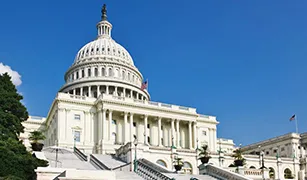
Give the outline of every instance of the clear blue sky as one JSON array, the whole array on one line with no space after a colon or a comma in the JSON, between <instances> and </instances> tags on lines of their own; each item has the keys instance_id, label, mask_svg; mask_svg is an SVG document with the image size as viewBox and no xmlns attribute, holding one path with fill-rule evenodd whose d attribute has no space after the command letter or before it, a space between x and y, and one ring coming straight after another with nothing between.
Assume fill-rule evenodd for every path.
<instances>
[{"instance_id":1,"label":"clear blue sky","mask_svg":"<svg viewBox=\"0 0 307 180\"><path fill-rule=\"evenodd\" d=\"M300 132L307 131L307 93L306 89L307 65L307 12L307 1L290 1L286 0L264 1L187 1L179 0L131 1L97 0L85 1L75 0L29 1L20 0L16 1L2 1L0 7L0 61L19 72L22 77L22 84L18 88L25 97L24 101L31 115L46 116L54 97L64 82L63 77L65 72L72 63L79 48L96 37L96 24L100 19L100 11L103 3L107 3L109 21L113 24L113 38L129 50L136 65L145 77L149 79L149 90L153 100L168 103L196 107L198 112L203 114L216 115L220 123L218 127L218 137L233 138L237 144L246 144L295 131L295 123L288 120L293 113L297 114Z\"/></svg>"}]
</instances>

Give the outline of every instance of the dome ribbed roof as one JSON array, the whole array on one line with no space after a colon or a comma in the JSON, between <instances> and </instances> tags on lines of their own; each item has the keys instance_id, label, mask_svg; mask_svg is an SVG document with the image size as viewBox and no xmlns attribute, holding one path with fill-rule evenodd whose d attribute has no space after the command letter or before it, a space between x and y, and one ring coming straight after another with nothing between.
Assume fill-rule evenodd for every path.
<instances>
[{"instance_id":1,"label":"dome ribbed roof","mask_svg":"<svg viewBox=\"0 0 307 180\"><path fill-rule=\"evenodd\" d=\"M134 64L132 58L127 50L122 46L115 41L110 37L105 35L104 35L91 42L90 42L81 48L77 54L77 55L74 62L76 64L87 61L89 59L102 57L113 58L118 61L122 63L134 66Z\"/></svg>"}]
</instances>

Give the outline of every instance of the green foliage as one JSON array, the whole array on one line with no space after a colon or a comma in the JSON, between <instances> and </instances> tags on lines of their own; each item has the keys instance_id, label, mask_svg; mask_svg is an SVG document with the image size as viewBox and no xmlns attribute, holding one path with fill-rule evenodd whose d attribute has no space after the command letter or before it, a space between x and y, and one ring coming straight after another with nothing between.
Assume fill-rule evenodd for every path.
<instances>
[{"instance_id":1,"label":"green foliage","mask_svg":"<svg viewBox=\"0 0 307 180\"><path fill-rule=\"evenodd\" d=\"M209 156L208 145L203 145L200 150L199 157L200 158L205 157L209 157L212 158Z\"/></svg>"},{"instance_id":2,"label":"green foliage","mask_svg":"<svg viewBox=\"0 0 307 180\"><path fill-rule=\"evenodd\" d=\"M241 148L237 148L239 149L234 150L234 154L232 154L232 158L233 156L235 160L244 160L242 153L242 152Z\"/></svg>"},{"instance_id":3,"label":"green foliage","mask_svg":"<svg viewBox=\"0 0 307 180\"><path fill-rule=\"evenodd\" d=\"M174 165L183 165L183 163L182 158L176 157L174 159L174 163L173 161Z\"/></svg>"},{"instance_id":4,"label":"green foliage","mask_svg":"<svg viewBox=\"0 0 307 180\"><path fill-rule=\"evenodd\" d=\"M38 143L38 141L43 140L46 138L44 134L40 131L34 131L30 133L29 140L30 140L35 143Z\"/></svg>"},{"instance_id":5,"label":"green foliage","mask_svg":"<svg viewBox=\"0 0 307 180\"><path fill-rule=\"evenodd\" d=\"M15 180L32 180L36 179L36 175L34 170L39 166L47 166L47 162L45 161L34 158L26 149L22 142L18 140L18 136L23 132L24 128L21 123L28 118L28 113L24 105L19 101L24 98L18 94L16 89L11 80L10 76L6 73L0 76L0 179Z\"/></svg>"}]
</instances>

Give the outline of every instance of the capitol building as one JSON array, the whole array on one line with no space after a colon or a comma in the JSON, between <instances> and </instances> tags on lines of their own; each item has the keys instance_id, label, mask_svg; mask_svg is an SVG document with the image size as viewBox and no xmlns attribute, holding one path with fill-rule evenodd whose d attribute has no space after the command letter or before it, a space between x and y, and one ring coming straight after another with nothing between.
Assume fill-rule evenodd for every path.
<instances>
[{"instance_id":1,"label":"capitol building","mask_svg":"<svg viewBox=\"0 0 307 180\"><path fill-rule=\"evenodd\" d=\"M28 133L37 129L44 131L47 138L44 143L45 147L57 146L69 149L77 148L85 155L103 163L104 158L116 154L123 162L130 162L130 172L132 168L132 162L135 157L145 159L173 172L174 156L182 158L184 163L182 173L187 174L200 174L199 163L197 149L207 144L211 155L210 163L214 166L227 169L233 162L231 154L236 148L232 139L217 138L217 127L219 123L216 117L197 113L196 108L151 101L151 97L148 91L148 81L143 76L141 72L134 64L134 60L128 51L113 39L112 26L108 19L105 5L102 10L101 20L96 24L97 32L96 39L83 46L77 53L73 62L64 75L65 83L58 91L53 101L47 116L43 118L31 116L28 121L24 122L25 132L21 137L29 148ZM268 167L267 171L272 179L282 179L285 170L287 169L298 179L300 168L300 158L305 157L305 149L297 147L300 142L300 136L295 133L278 138L242 147L243 151L249 154L245 156L247 160L246 167L259 170L261 163L260 151L264 151L266 157L261 156ZM279 148L283 143L287 145L287 150L281 150L284 156L274 158L279 149L274 151L275 143ZM296 152L296 159L290 155ZM304 168L301 172L303 178L305 172ZM248 175L257 175L255 170L253 174Z\"/></svg>"}]
</instances>

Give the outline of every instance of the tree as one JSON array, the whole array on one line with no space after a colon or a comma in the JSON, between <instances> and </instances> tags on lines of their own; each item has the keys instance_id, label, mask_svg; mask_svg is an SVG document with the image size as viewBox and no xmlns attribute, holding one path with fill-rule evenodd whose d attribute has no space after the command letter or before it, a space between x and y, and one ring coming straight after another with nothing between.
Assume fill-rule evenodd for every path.
<instances>
[{"instance_id":1,"label":"tree","mask_svg":"<svg viewBox=\"0 0 307 180\"><path fill-rule=\"evenodd\" d=\"M32 142L31 144L33 152L34 151L41 151L43 147L43 144L38 141L40 141L45 139L46 138L44 134L40 131L34 131L30 133L29 140L33 141Z\"/></svg>"},{"instance_id":2,"label":"tree","mask_svg":"<svg viewBox=\"0 0 307 180\"><path fill-rule=\"evenodd\" d=\"M27 180L31 180L36 179L36 175L34 170L39 166L47 166L47 162L43 160L36 159L28 152L25 147L22 143L18 138L19 134L23 132L24 128L21 123L28 118L28 113L26 107L19 101L23 99L23 97L17 93L17 91L15 87L11 81L11 77L6 73L0 76L0 160L0 179L7 179L16 180L20 179Z\"/></svg>"}]
</instances>

